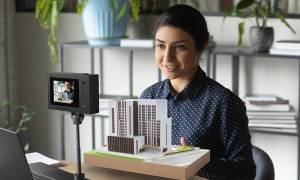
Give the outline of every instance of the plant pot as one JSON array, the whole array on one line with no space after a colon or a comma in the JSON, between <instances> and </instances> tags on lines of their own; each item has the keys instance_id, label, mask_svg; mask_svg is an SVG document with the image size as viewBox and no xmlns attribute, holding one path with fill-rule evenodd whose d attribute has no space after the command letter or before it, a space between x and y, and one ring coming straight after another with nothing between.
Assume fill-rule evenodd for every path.
<instances>
[{"instance_id":1,"label":"plant pot","mask_svg":"<svg viewBox=\"0 0 300 180\"><path fill-rule=\"evenodd\" d=\"M273 27L259 27L253 26L251 27L250 28L250 42L254 51L259 52L268 52L273 43L274 39L274 32Z\"/></svg>"},{"instance_id":2,"label":"plant pot","mask_svg":"<svg viewBox=\"0 0 300 180\"><path fill-rule=\"evenodd\" d=\"M133 39L153 39L154 37L154 28L156 21L156 20L158 17L158 15L141 15L139 21L129 20L127 31L128 38Z\"/></svg>"},{"instance_id":3,"label":"plant pot","mask_svg":"<svg viewBox=\"0 0 300 180\"><path fill-rule=\"evenodd\" d=\"M119 0L115 1L119 9L114 9L111 5L111 0L89 0L84 9L82 17L83 17L83 27L89 43L92 45L120 45L120 39L125 36L127 25L129 15L128 6L126 11L122 17L118 20L118 15L122 7L126 0Z\"/></svg>"}]
</instances>

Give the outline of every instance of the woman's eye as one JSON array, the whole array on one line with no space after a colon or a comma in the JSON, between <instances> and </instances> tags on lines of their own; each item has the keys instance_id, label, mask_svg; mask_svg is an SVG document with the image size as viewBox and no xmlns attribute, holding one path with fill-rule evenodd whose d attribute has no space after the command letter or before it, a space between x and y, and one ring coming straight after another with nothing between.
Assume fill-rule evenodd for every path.
<instances>
[{"instance_id":1,"label":"woman's eye","mask_svg":"<svg viewBox=\"0 0 300 180\"><path fill-rule=\"evenodd\" d=\"M162 44L156 44L156 48L163 49L165 46Z\"/></svg>"},{"instance_id":2,"label":"woman's eye","mask_svg":"<svg viewBox=\"0 0 300 180\"><path fill-rule=\"evenodd\" d=\"M183 50L187 49L186 48L186 46L184 45L176 45L176 49Z\"/></svg>"}]
</instances>

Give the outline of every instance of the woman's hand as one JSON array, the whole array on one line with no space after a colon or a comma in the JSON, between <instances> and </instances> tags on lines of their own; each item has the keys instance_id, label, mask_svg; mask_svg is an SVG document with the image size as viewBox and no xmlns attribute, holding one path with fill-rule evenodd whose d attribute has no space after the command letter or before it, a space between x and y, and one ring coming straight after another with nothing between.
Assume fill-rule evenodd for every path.
<instances>
[{"instance_id":1,"label":"woman's hand","mask_svg":"<svg viewBox=\"0 0 300 180\"><path fill-rule=\"evenodd\" d=\"M185 137L181 137L180 142L182 147L183 146L189 146L189 144L186 138Z\"/></svg>"}]
</instances>

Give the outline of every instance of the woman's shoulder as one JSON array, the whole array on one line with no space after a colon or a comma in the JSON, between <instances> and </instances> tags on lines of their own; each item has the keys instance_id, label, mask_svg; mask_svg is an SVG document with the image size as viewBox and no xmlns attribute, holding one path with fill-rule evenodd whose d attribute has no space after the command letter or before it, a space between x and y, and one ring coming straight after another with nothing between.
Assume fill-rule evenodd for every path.
<instances>
[{"instance_id":1,"label":"woman's shoulder","mask_svg":"<svg viewBox=\"0 0 300 180\"><path fill-rule=\"evenodd\" d=\"M227 101L231 100L242 102L242 100L235 94L232 91L221 84L214 80L209 78L207 81L207 89L210 93L214 95L214 97L218 97L220 101Z\"/></svg>"},{"instance_id":2,"label":"woman's shoulder","mask_svg":"<svg viewBox=\"0 0 300 180\"><path fill-rule=\"evenodd\" d=\"M166 80L164 80L159 82L158 82L150 86L143 91L140 97L142 99L157 99L160 93L163 89L166 83Z\"/></svg>"}]
</instances>

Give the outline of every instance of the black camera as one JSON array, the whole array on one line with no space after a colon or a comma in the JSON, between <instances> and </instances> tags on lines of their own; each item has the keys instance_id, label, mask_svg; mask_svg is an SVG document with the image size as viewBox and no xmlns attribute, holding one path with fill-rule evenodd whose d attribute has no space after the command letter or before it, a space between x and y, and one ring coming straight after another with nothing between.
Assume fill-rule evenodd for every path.
<instances>
[{"instance_id":1,"label":"black camera","mask_svg":"<svg viewBox=\"0 0 300 180\"><path fill-rule=\"evenodd\" d=\"M73 112L74 113L91 114L99 112L99 84L98 75L94 74L70 73L50 73L48 76L48 108L57 110Z\"/></svg>"}]
</instances>

